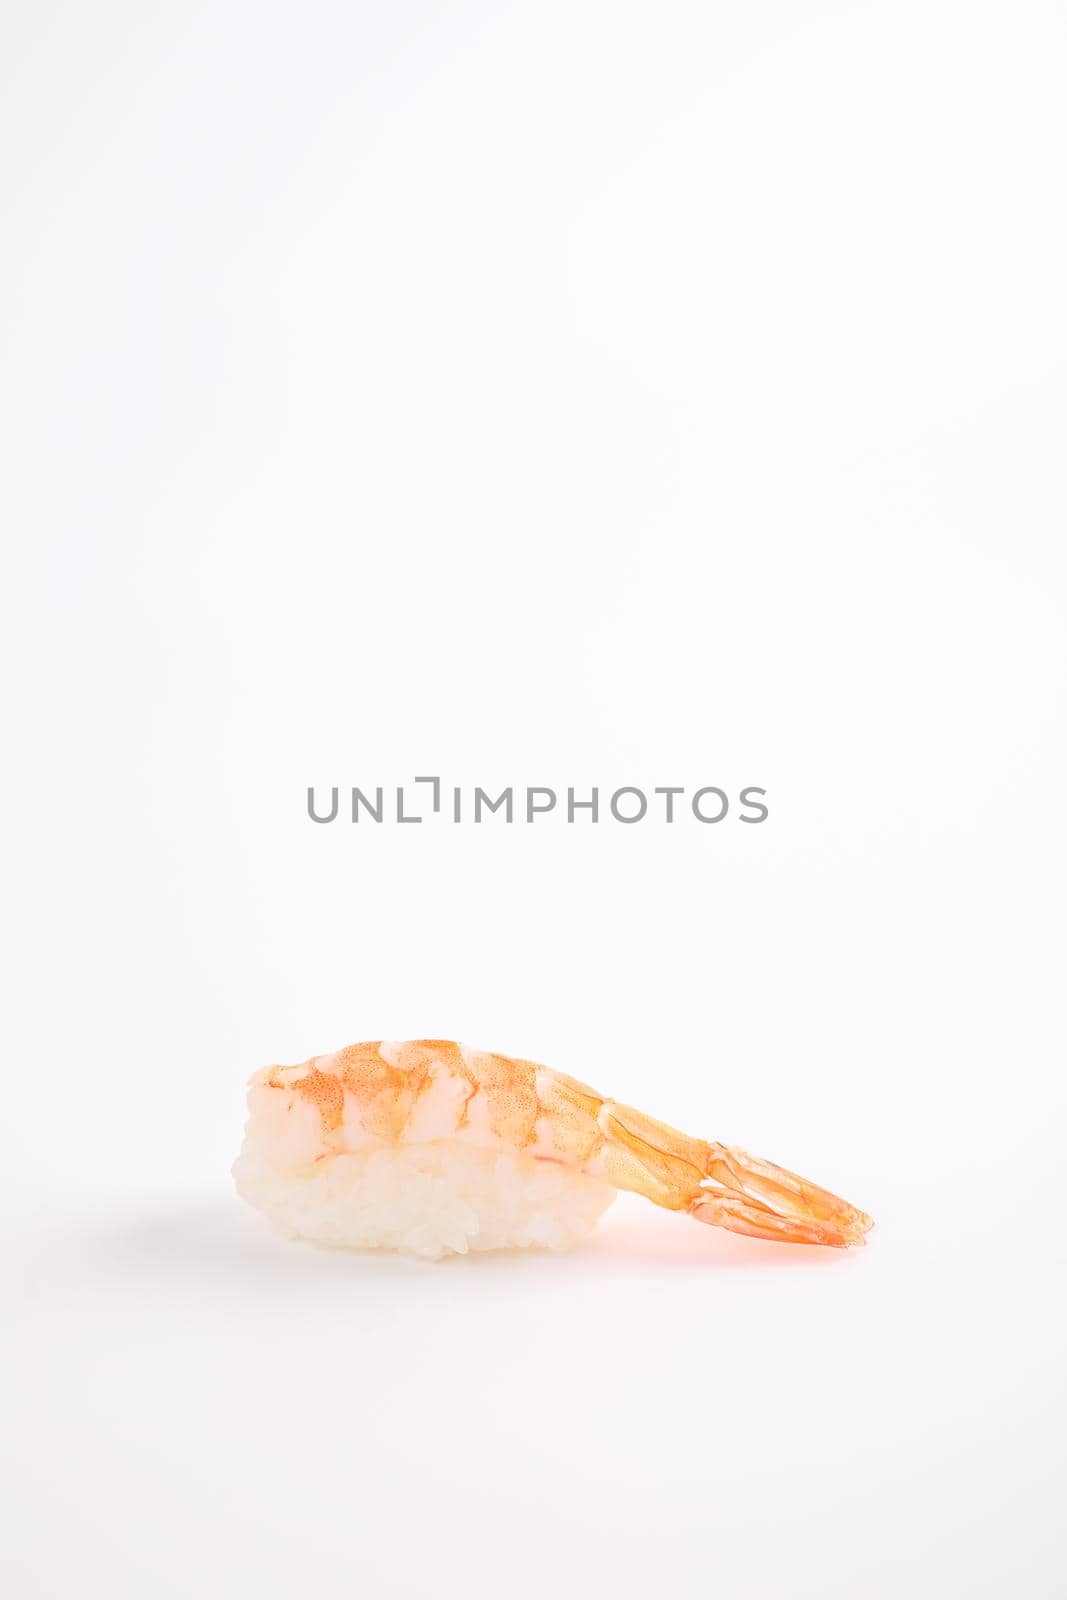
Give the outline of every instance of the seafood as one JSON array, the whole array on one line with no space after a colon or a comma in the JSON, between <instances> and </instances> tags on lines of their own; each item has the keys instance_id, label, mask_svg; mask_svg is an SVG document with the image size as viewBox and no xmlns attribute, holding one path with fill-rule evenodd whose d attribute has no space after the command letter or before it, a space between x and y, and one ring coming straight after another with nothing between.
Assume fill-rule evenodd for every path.
<instances>
[{"instance_id":1,"label":"seafood","mask_svg":"<svg viewBox=\"0 0 1067 1600\"><path fill-rule=\"evenodd\" d=\"M450 1040L362 1043L291 1066L265 1067L249 1080L247 1138L233 1170L239 1193L291 1235L352 1247L387 1247L427 1256L530 1244L567 1245L588 1231L621 1188L702 1222L761 1239L844 1248L862 1243L872 1221L862 1210L786 1170L731 1146L690 1137L630 1106L605 1098L584 1083L531 1061L472 1050Z\"/></svg>"}]
</instances>

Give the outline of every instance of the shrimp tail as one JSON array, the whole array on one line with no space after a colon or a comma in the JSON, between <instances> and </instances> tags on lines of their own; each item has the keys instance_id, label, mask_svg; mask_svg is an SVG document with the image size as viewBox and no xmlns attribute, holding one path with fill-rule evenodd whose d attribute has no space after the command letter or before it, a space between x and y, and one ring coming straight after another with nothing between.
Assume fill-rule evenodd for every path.
<instances>
[{"instance_id":1,"label":"shrimp tail","mask_svg":"<svg viewBox=\"0 0 1067 1600\"><path fill-rule=\"evenodd\" d=\"M844 1248L865 1243L864 1233L872 1226L872 1219L857 1207L785 1169L756 1158L735 1147L714 1144L708 1147L705 1178L699 1195L692 1200L687 1210L696 1220L742 1234L773 1240Z\"/></svg>"},{"instance_id":2,"label":"shrimp tail","mask_svg":"<svg viewBox=\"0 0 1067 1600\"><path fill-rule=\"evenodd\" d=\"M598 1169L616 1186L640 1193L667 1209L685 1212L704 1223L763 1239L843 1248L861 1244L873 1220L855 1206L783 1168L754 1157L736 1147L693 1139L633 1108L607 1100L600 1105L598 1123L605 1142L598 1159Z\"/></svg>"}]
</instances>

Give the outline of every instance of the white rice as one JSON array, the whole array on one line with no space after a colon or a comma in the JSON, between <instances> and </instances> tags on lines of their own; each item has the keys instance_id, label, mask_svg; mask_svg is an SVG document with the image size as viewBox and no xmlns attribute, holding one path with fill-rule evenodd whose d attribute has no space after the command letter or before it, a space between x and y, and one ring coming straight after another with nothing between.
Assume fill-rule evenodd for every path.
<instances>
[{"instance_id":1,"label":"white rice","mask_svg":"<svg viewBox=\"0 0 1067 1600\"><path fill-rule=\"evenodd\" d=\"M438 1142L416 1143L334 1155L294 1172L273 1167L248 1142L232 1169L238 1192L287 1235L347 1248L387 1248L430 1259L453 1253L534 1246L564 1248L585 1237L616 1196L613 1186L554 1161L537 1160L520 1152Z\"/></svg>"}]
</instances>

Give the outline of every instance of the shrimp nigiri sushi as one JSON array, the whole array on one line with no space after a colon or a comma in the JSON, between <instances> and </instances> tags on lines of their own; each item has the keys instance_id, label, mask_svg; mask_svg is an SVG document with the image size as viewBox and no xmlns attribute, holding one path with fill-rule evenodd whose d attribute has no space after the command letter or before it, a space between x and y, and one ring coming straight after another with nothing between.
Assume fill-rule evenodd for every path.
<instances>
[{"instance_id":1,"label":"shrimp nigiri sushi","mask_svg":"<svg viewBox=\"0 0 1067 1600\"><path fill-rule=\"evenodd\" d=\"M729 1146L691 1138L633 1108L606 1099L581 1082L530 1061L475 1051L448 1040L361 1043L293 1066L263 1068L250 1079L245 1141L233 1170L238 1193L290 1236L349 1248L387 1248L433 1259L451 1253L532 1246L566 1247L588 1233L621 1188L706 1223L763 1239L843 1248L862 1243L872 1220L860 1210L790 1172Z\"/></svg>"}]
</instances>

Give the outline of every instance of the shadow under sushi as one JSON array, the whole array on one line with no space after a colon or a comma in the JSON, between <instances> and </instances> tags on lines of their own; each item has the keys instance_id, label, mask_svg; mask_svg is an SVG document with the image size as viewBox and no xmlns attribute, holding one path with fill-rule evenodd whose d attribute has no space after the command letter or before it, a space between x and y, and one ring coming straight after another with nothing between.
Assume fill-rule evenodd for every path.
<instances>
[{"instance_id":1,"label":"shadow under sushi","mask_svg":"<svg viewBox=\"0 0 1067 1600\"><path fill-rule=\"evenodd\" d=\"M457 1274L475 1274L478 1279L550 1274L555 1278L660 1273L716 1273L830 1270L862 1258L864 1252L829 1251L812 1246L778 1245L693 1225L687 1219L654 1211L623 1196L588 1239L567 1251L531 1250L475 1252L433 1263L386 1251L334 1249L283 1237L238 1203L222 1196L212 1201L178 1201L78 1218L38 1239L34 1274L40 1288L49 1262L87 1288L189 1288L221 1298L334 1293L352 1285L389 1282L394 1293L406 1293L408 1285L455 1287Z\"/></svg>"}]
</instances>

